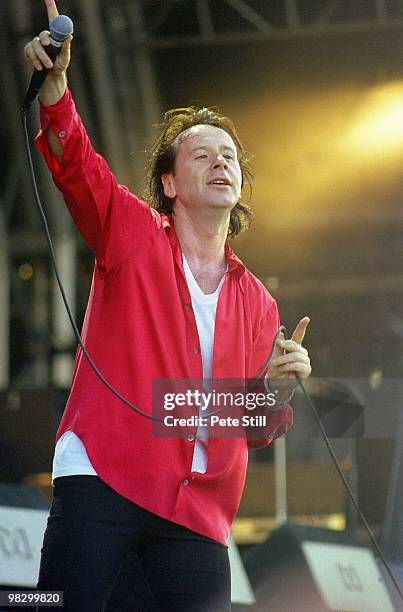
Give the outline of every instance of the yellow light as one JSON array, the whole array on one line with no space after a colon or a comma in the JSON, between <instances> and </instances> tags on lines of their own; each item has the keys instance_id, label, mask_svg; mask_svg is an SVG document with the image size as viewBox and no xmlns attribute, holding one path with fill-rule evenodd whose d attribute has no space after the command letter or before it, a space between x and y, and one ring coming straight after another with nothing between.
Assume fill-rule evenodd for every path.
<instances>
[{"instance_id":1,"label":"yellow light","mask_svg":"<svg viewBox=\"0 0 403 612\"><path fill-rule=\"evenodd\" d=\"M256 179L252 205L265 228L269 233L281 227L294 227L300 229L306 226L328 227L333 223L353 223L364 214L377 215L385 202L398 201L396 186L400 184L403 161L403 80L363 87L361 83L342 85L334 87L281 90L270 89L241 107L238 115L231 113L236 123L242 123L248 117L245 139L255 155ZM300 256L305 259L307 251L301 242Z\"/></svg>"},{"instance_id":2,"label":"yellow light","mask_svg":"<svg viewBox=\"0 0 403 612\"><path fill-rule=\"evenodd\" d=\"M277 276L266 277L266 286L269 291L275 291L279 289L280 285L280 280Z\"/></svg>"},{"instance_id":3,"label":"yellow light","mask_svg":"<svg viewBox=\"0 0 403 612\"><path fill-rule=\"evenodd\" d=\"M19 278L23 281L27 281L31 279L33 275L33 270L32 266L28 263L21 264L18 270L18 274Z\"/></svg>"},{"instance_id":4,"label":"yellow light","mask_svg":"<svg viewBox=\"0 0 403 612\"><path fill-rule=\"evenodd\" d=\"M383 380L383 373L381 369L380 368L376 368L370 373L369 378L369 382L372 389L376 391L379 390L382 384Z\"/></svg>"},{"instance_id":5,"label":"yellow light","mask_svg":"<svg viewBox=\"0 0 403 612\"><path fill-rule=\"evenodd\" d=\"M374 149L382 152L391 151L397 148L403 148L403 83L399 82L384 86L368 93L367 97L359 111L359 120L351 129L348 140L351 146L363 152L372 153Z\"/></svg>"}]
</instances>

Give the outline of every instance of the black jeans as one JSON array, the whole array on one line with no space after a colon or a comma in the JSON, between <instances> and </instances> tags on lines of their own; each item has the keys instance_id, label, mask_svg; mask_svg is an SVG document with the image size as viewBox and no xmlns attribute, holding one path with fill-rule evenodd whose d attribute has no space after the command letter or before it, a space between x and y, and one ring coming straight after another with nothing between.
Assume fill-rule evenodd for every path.
<instances>
[{"instance_id":1,"label":"black jeans","mask_svg":"<svg viewBox=\"0 0 403 612\"><path fill-rule=\"evenodd\" d=\"M50 608L64 612L191 612L214 612L230 610L230 572L228 554L226 547L175 523L165 520L125 499L95 476L68 476L55 479L53 501L44 538L38 586L39 590L59 590L64 592L64 608ZM45 612L50 607L38 607Z\"/></svg>"}]
</instances>

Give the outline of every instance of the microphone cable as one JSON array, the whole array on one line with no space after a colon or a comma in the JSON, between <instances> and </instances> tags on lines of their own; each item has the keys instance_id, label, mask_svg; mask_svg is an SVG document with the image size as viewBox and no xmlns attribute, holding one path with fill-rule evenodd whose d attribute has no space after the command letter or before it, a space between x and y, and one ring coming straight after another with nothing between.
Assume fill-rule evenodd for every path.
<instances>
[{"instance_id":1,"label":"microphone cable","mask_svg":"<svg viewBox=\"0 0 403 612\"><path fill-rule=\"evenodd\" d=\"M92 369L99 378L113 394L117 397L128 407L141 416L149 420L156 422L164 423L164 419L155 416L145 412L134 405L117 390L104 376L100 371L89 354L84 344L70 307L60 276L56 260L53 243L50 233L46 216L41 201L37 185L33 163L27 126L27 109L24 105L21 109L21 117L23 130L24 142L28 160L31 182L34 194L34 198L38 209L50 255L51 264L71 326L78 344ZM267 367L273 353L276 341L279 335L285 329L282 325L277 332L273 340L270 353L254 382L253 387L262 376ZM210 418L214 415L222 412L223 408L221 408L216 411L205 415L205 418Z\"/></svg>"},{"instance_id":2,"label":"microphone cable","mask_svg":"<svg viewBox=\"0 0 403 612\"><path fill-rule=\"evenodd\" d=\"M88 362L95 373L111 392L117 396L124 404L143 417L152 421L163 422L163 419L156 417L145 412L135 406L127 399L105 378L96 365L89 354L84 344L68 302L58 269L53 244L48 225L45 213L43 209L38 190L30 147L27 125L27 113L25 107L21 107L21 116L23 128L24 142L28 159L31 181L33 189L35 201L40 215L50 255L51 263L67 314L76 339Z\"/></svg>"},{"instance_id":3,"label":"microphone cable","mask_svg":"<svg viewBox=\"0 0 403 612\"><path fill-rule=\"evenodd\" d=\"M403 594L395 576L378 543L368 522L365 517L345 476L331 444L330 440L322 423L320 417L312 399L306 390L298 373L293 374L313 414L326 446L332 460L336 468L338 474L353 505L365 528L376 551L401 599L403 600ZM282 325L279 329L274 340L271 352L265 365L270 361L274 348L274 343L281 332L287 340L288 336L286 327ZM259 374L255 381L255 385L265 368Z\"/></svg>"},{"instance_id":4,"label":"microphone cable","mask_svg":"<svg viewBox=\"0 0 403 612\"><path fill-rule=\"evenodd\" d=\"M43 209L37 185L31 152L27 126L27 109L23 106L21 110L21 116L25 147L27 155L34 198L39 212L50 254L51 263L67 314L76 339L88 362L95 373L108 389L128 407L141 416L152 421L164 423L164 420L143 411L134 405L120 393L112 385L101 373L89 354L84 344L68 302L58 269L52 240L45 213ZM298 374L294 375L312 411L328 450L341 480L370 538L373 545L401 599L403 600L403 594L393 573L365 517L362 512L356 499L343 473L317 411ZM255 387L257 383L262 377L268 365L274 351L276 340L282 332L287 340L287 331L285 326L280 326L274 338L269 356L256 377L250 385L249 390ZM209 418L224 409L220 407L217 411L204 415Z\"/></svg>"},{"instance_id":5,"label":"microphone cable","mask_svg":"<svg viewBox=\"0 0 403 612\"><path fill-rule=\"evenodd\" d=\"M295 377L301 389L305 399L310 407L323 438L326 446L340 478L354 507L358 514L367 532L374 547L388 574L402 601L403 601L403 594L398 583L396 578L377 541L370 526L367 521L342 470L320 418L315 406L310 396L307 392L298 373L295 373Z\"/></svg>"}]
</instances>

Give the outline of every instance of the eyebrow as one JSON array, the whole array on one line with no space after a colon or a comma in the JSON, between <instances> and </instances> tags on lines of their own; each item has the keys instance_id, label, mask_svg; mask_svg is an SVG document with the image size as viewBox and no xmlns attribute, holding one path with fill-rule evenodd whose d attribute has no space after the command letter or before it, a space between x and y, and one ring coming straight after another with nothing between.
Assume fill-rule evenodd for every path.
<instances>
[{"instance_id":1,"label":"eyebrow","mask_svg":"<svg viewBox=\"0 0 403 612\"><path fill-rule=\"evenodd\" d=\"M193 148L190 152L190 154L193 154L195 151L200 150L205 150L209 148L208 144L204 146L200 146ZM231 145L225 145L221 147L222 150L226 149L232 152L236 153L236 149L235 148L230 146Z\"/></svg>"}]
</instances>

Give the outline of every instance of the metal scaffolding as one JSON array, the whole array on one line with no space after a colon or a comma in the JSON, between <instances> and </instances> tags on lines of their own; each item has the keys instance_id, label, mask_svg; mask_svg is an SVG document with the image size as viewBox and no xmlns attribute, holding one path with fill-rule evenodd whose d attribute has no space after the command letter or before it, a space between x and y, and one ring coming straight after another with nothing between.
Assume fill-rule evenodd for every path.
<instances>
[{"instance_id":1,"label":"metal scaffolding","mask_svg":"<svg viewBox=\"0 0 403 612\"><path fill-rule=\"evenodd\" d=\"M280 0L268 2L257 0L168 0L161 2L155 0L145 0L144 4L148 11L149 18L142 42L151 48L172 48L201 45L218 45L291 38L343 34L349 32L384 31L403 27L403 10L400 3L386 0L369 0L365 3L348 0L329 0L315 3L304 0ZM193 31L189 31L189 25L179 28L177 18L181 11L187 11L187 24L193 24Z\"/></svg>"}]
</instances>

